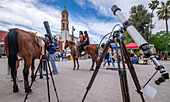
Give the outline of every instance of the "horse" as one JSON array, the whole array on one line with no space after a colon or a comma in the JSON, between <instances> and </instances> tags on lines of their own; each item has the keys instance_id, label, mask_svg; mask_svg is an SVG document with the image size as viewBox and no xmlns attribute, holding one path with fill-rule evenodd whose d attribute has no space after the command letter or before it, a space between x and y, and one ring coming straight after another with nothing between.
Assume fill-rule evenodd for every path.
<instances>
[{"instance_id":1,"label":"horse","mask_svg":"<svg viewBox=\"0 0 170 102\"><path fill-rule=\"evenodd\" d=\"M92 60L92 65L90 69L91 72L92 70L93 72L94 68L93 69L95 61L97 66L98 51L98 47L96 45L90 44L88 46L87 44L85 51L84 50L85 53L80 56L80 57L84 56L88 54L91 56ZM77 70L79 70L79 66L78 57L76 57L76 46L75 42L66 40L64 48L65 49L69 47L71 51L71 54L73 58L74 63L74 67L73 70L75 70L76 65L75 60L77 63Z\"/></svg>"},{"instance_id":2,"label":"horse","mask_svg":"<svg viewBox=\"0 0 170 102\"><path fill-rule=\"evenodd\" d=\"M34 62L36 58L40 58L42 54L43 47L44 44L42 40L34 34L30 32L22 30L17 28L14 28L9 31L9 33L5 36L4 41L4 42L7 58L8 56L8 64L11 70L11 76L13 80L13 92L15 93L19 91L18 85L16 81L17 75L17 70L19 66L19 58L17 57L21 57L24 61L24 70L23 68L24 83L25 93L33 91L29 88L29 83L28 78L30 65L32 70L31 77L33 81L34 79L33 80L34 72L34 68L35 70ZM42 78L42 62L40 65L40 78Z\"/></svg>"}]
</instances>

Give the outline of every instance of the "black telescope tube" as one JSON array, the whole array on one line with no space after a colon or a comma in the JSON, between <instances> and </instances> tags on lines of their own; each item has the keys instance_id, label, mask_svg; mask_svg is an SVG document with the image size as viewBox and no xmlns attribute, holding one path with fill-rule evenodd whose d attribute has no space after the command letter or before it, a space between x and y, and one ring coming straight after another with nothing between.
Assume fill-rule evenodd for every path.
<instances>
[{"instance_id":1,"label":"black telescope tube","mask_svg":"<svg viewBox=\"0 0 170 102\"><path fill-rule=\"evenodd\" d=\"M48 21L44 21L43 24L44 22L44 26L46 30L48 37L50 41L51 44L52 42L52 35L50 29L50 27Z\"/></svg>"}]
</instances>

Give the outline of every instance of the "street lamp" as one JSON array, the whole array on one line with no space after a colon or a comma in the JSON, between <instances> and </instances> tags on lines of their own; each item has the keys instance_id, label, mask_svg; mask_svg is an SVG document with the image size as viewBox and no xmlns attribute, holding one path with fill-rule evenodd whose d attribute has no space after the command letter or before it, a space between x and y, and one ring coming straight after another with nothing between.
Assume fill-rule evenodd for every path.
<instances>
[{"instance_id":1,"label":"street lamp","mask_svg":"<svg viewBox=\"0 0 170 102\"><path fill-rule=\"evenodd\" d=\"M145 33L145 39L147 42L148 38L147 33L148 24L146 24L144 25Z\"/></svg>"},{"instance_id":2,"label":"street lamp","mask_svg":"<svg viewBox=\"0 0 170 102\"><path fill-rule=\"evenodd\" d=\"M72 42L74 39L74 33L75 29L73 25L72 27Z\"/></svg>"},{"instance_id":3,"label":"street lamp","mask_svg":"<svg viewBox=\"0 0 170 102\"><path fill-rule=\"evenodd\" d=\"M60 47L60 41L61 37L59 37L59 49ZM61 49L60 48L60 50L61 50Z\"/></svg>"}]
</instances>

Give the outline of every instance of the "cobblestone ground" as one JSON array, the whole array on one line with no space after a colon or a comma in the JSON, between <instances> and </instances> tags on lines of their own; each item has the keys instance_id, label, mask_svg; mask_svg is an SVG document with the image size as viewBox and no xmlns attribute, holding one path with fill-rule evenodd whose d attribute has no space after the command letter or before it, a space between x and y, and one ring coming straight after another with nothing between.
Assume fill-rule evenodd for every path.
<instances>
[{"instance_id":1,"label":"cobblestone ground","mask_svg":"<svg viewBox=\"0 0 170 102\"><path fill-rule=\"evenodd\" d=\"M72 70L73 68L73 62L71 61L66 61L56 62L59 71L58 75L53 75L59 98L61 102L81 102L82 99L86 91L86 88L88 84L93 73L93 71L89 71L91 64L91 60L89 59L87 60L80 60L80 70ZM87 95L85 102L121 102L122 100L120 85L119 76L117 71L115 70L106 70L106 68L111 68L106 65L105 67L101 67L93 84ZM13 83L11 80L10 75L7 75L7 59L0 59L0 102L23 102L25 97L24 83L22 82L18 82L19 88L19 92L15 93L12 92ZM32 88L33 92L29 95L27 101L25 102L48 102L47 91L47 87L46 78L40 79L38 76L33 84ZM154 99L152 99L145 95L144 96L146 102L169 102L170 98L170 81L168 80L160 85L158 86L154 84L154 82L159 76L160 78L160 73L159 73L151 80L152 81L148 84L153 87L158 91ZM152 62L150 65L144 65L134 64L139 81L142 87L146 82L152 75L155 71L155 66ZM131 101L134 102L142 102L139 94L135 91L136 89L128 69L127 71L128 77L128 82L130 93ZM54 93L53 85L50 77L50 90L51 102L57 102L56 97ZM158 61L166 68L167 72L170 72L170 61ZM24 62L21 62L18 71L18 77L23 79L22 72ZM36 62L36 66L37 66L39 62L37 59ZM117 69L117 63L116 65L115 63L116 67Z\"/></svg>"}]
</instances>

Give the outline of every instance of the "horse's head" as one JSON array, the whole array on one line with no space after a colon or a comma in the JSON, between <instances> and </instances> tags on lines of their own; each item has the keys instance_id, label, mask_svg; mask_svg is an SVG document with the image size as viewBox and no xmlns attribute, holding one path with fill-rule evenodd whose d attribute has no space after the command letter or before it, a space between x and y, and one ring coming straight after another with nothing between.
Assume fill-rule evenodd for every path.
<instances>
[{"instance_id":1,"label":"horse's head","mask_svg":"<svg viewBox=\"0 0 170 102\"><path fill-rule=\"evenodd\" d=\"M65 50L68 46L68 41L66 40L64 48Z\"/></svg>"}]
</instances>

